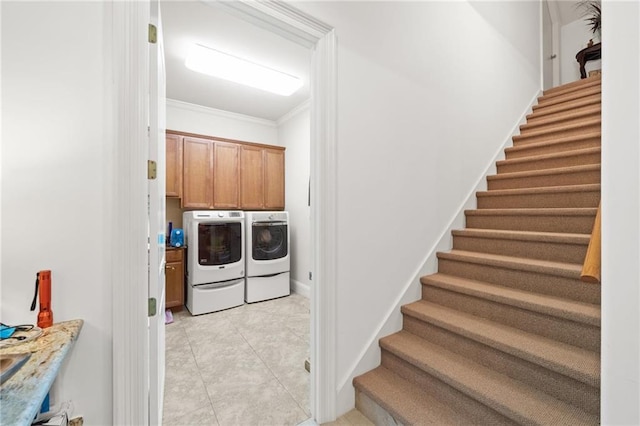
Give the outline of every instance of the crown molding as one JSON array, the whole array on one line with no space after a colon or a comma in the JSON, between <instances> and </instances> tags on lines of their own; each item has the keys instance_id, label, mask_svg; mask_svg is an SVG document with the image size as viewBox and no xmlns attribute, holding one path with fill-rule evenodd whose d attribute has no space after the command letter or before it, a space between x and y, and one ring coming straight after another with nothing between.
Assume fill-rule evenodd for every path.
<instances>
[{"instance_id":1,"label":"crown molding","mask_svg":"<svg viewBox=\"0 0 640 426\"><path fill-rule=\"evenodd\" d=\"M167 98L166 102L167 106L199 113L211 115L223 118L231 119L276 128L278 124L274 121L270 120L246 115L223 110L216 109L199 105Z\"/></svg>"},{"instance_id":2,"label":"crown molding","mask_svg":"<svg viewBox=\"0 0 640 426\"><path fill-rule=\"evenodd\" d=\"M301 113L309 110L311 103L311 99L308 99L303 102L279 118L276 122L277 126L281 126L283 124L296 116Z\"/></svg>"}]
</instances>

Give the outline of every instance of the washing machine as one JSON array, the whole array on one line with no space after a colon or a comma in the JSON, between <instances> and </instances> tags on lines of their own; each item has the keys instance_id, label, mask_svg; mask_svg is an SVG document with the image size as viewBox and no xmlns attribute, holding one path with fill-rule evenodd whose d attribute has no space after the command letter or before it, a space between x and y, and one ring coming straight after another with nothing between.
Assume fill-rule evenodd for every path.
<instances>
[{"instance_id":1,"label":"washing machine","mask_svg":"<svg viewBox=\"0 0 640 426\"><path fill-rule=\"evenodd\" d=\"M243 211L215 211L188 211L183 213L183 226L185 233L185 245L187 252L187 277L186 306L192 315L199 315L239 306L244 304L245 283L245 257L244 238L245 220Z\"/></svg>"},{"instance_id":2,"label":"washing machine","mask_svg":"<svg viewBox=\"0 0 640 426\"><path fill-rule=\"evenodd\" d=\"M290 240L288 226L289 216L287 211L254 211L245 213L246 233L246 262L245 301L251 303L290 295L290 255L289 250Z\"/></svg>"}]
</instances>

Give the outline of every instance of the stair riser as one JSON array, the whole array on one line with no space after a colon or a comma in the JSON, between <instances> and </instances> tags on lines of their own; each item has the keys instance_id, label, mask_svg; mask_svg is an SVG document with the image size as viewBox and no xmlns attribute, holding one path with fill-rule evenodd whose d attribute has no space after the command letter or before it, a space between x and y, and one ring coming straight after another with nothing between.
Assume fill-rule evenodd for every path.
<instances>
[{"instance_id":1,"label":"stair riser","mask_svg":"<svg viewBox=\"0 0 640 426\"><path fill-rule=\"evenodd\" d=\"M404 315L404 329L433 343L452 351L465 356L484 366L495 370L500 373L507 375L550 394L554 397L577 406L585 411L597 415L599 411L599 389L584 383L504 352L451 331L410 316Z\"/></svg>"},{"instance_id":2,"label":"stair riser","mask_svg":"<svg viewBox=\"0 0 640 426\"><path fill-rule=\"evenodd\" d=\"M578 90L567 93L554 95L555 96L543 96L538 99L538 107L547 107L552 105L556 105L564 103L594 95L597 95L601 93L601 86L597 85L589 88L585 88L582 90Z\"/></svg>"},{"instance_id":3,"label":"stair riser","mask_svg":"<svg viewBox=\"0 0 640 426\"><path fill-rule=\"evenodd\" d=\"M473 416L477 419L475 424L506 425L513 425L513 421L509 419L472 397L406 361L392 353L383 349L381 364L392 371L405 379L414 383L427 392L434 394L446 404L455 407L455 411L461 411ZM453 421L451 425L456 424Z\"/></svg>"},{"instance_id":4,"label":"stair riser","mask_svg":"<svg viewBox=\"0 0 640 426\"><path fill-rule=\"evenodd\" d=\"M402 426L403 424L396 419L387 411L375 401L367 395L365 391L362 391L356 388L355 393L356 391L355 407L366 417L372 422L377 425L397 425Z\"/></svg>"},{"instance_id":5,"label":"stair riser","mask_svg":"<svg viewBox=\"0 0 640 426\"><path fill-rule=\"evenodd\" d=\"M471 236L461 236L457 235L453 237L453 249L460 250L493 254L509 256L523 257L535 259L581 264L584 260L587 248L587 244L575 244L532 241L523 241L507 239L486 238Z\"/></svg>"},{"instance_id":6,"label":"stair riser","mask_svg":"<svg viewBox=\"0 0 640 426\"><path fill-rule=\"evenodd\" d=\"M592 115L595 109L598 116L600 116L601 110L599 97L595 97L592 101L585 99L573 102L574 107L569 103L536 110L531 114L527 115L526 120L526 125L534 125L552 120L563 121L563 117L579 115Z\"/></svg>"},{"instance_id":7,"label":"stair riser","mask_svg":"<svg viewBox=\"0 0 640 426\"><path fill-rule=\"evenodd\" d=\"M445 274L476 280L532 292L539 293L581 302L600 304L600 286L581 282L580 280L551 275L545 275L534 272L510 269L449 259L439 258L438 263L438 271Z\"/></svg>"},{"instance_id":8,"label":"stair riser","mask_svg":"<svg viewBox=\"0 0 640 426\"><path fill-rule=\"evenodd\" d=\"M547 89L543 91L543 96L547 98L551 98L562 94L574 92L587 90L596 87L601 87L601 78L597 77L588 77L590 78L578 80L564 85L551 88Z\"/></svg>"},{"instance_id":9,"label":"stair riser","mask_svg":"<svg viewBox=\"0 0 640 426\"><path fill-rule=\"evenodd\" d=\"M574 128L569 128L559 127L554 129L550 129L541 134L537 134L541 129L527 130L518 135L513 137L513 146L521 146L527 144L547 141L554 138L563 137L575 136L583 134L587 132L596 132L601 130L601 125L599 122L594 124L587 124Z\"/></svg>"},{"instance_id":10,"label":"stair riser","mask_svg":"<svg viewBox=\"0 0 640 426\"><path fill-rule=\"evenodd\" d=\"M601 143L601 137L590 137L588 138L583 138L572 141L566 142L550 143L546 145L534 147L529 147L525 145L518 146L518 149L508 148L505 151L505 158L510 159L521 158L539 155L551 154L555 153L566 152L579 149L599 147Z\"/></svg>"},{"instance_id":11,"label":"stair riser","mask_svg":"<svg viewBox=\"0 0 640 426\"><path fill-rule=\"evenodd\" d=\"M565 155L553 158L549 158L531 161L520 161L512 162L508 161L497 163L497 174L538 170L543 170L566 167L594 164L601 164L601 157L600 152L594 152L592 153L582 153L574 155Z\"/></svg>"},{"instance_id":12,"label":"stair riser","mask_svg":"<svg viewBox=\"0 0 640 426\"><path fill-rule=\"evenodd\" d=\"M532 112L529 116L535 115L540 116L557 113L559 112L572 110L591 105L601 105L601 93L597 93L589 95L577 99L553 105L544 105L537 104L532 107Z\"/></svg>"},{"instance_id":13,"label":"stair riser","mask_svg":"<svg viewBox=\"0 0 640 426\"><path fill-rule=\"evenodd\" d=\"M523 134L530 130L536 130L559 125L570 125L584 121L586 119L595 119L601 117L601 110L592 107L590 108L584 108L582 112L578 111L565 112L539 117L533 117L527 120L527 123L520 126L520 133Z\"/></svg>"},{"instance_id":14,"label":"stair riser","mask_svg":"<svg viewBox=\"0 0 640 426\"><path fill-rule=\"evenodd\" d=\"M493 229L504 230L544 232L591 234L595 216L587 216L577 215L573 216L561 215L530 216L518 215L502 215L467 215L466 222L467 228Z\"/></svg>"},{"instance_id":15,"label":"stair riser","mask_svg":"<svg viewBox=\"0 0 640 426\"><path fill-rule=\"evenodd\" d=\"M518 208L597 208L600 200L600 191L586 191L584 192L576 192L536 194L517 194L511 195L477 196L477 205L479 209Z\"/></svg>"},{"instance_id":16,"label":"stair riser","mask_svg":"<svg viewBox=\"0 0 640 426\"><path fill-rule=\"evenodd\" d=\"M559 173L553 173L540 175L504 177L488 179L487 184L489 190L506 189L515 189L574 185L591 184L599 184L601 181L601 174L600 169L581 170Z\"/></svg>"},{"instance_id":17,"label":"stair riser","mask_svg":"<svg viewBox=\"0 0 640 426\"><path fill-rule=\"evenodd\" d=\"M429 285L422 285L422 299L497 322L505 325L586 349L600 352L600 328L515 307L452 291Z\"/></svg>"}]
</instances>

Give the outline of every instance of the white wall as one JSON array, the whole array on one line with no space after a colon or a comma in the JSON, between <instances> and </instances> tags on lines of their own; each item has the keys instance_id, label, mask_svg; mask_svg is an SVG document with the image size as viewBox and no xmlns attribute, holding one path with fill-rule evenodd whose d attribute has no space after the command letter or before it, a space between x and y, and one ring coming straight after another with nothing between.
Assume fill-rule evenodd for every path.
<instances>
[{"instance_id":1,"label":"white wall","mask_svg":"<svg viewBox=\"0 0 640 426\"><path fill-rule=\"evenodd\" d=\"M36 323L37 312L29 312L37 270L52 269L52 308L55 322L79 318L84 320L84 327L63 368L54 389L57 401L72 400L77 414L82 414L86 424L104 425L112 423L112 358L111 291L109 277L111 235L107 211L111 185L107 177L113 161L107 136L112 126L107 116L105 84L110 64L103 47L109 40L105 6L102 2L2 2L2 154L1 183L2 201L1 316L4 323Z\"/></svg>"},{"instance_id":2,"label":"white wall","mask_svg":"<svg viewBox=\"0 0 640 426\"><path fill-rule=\"evenodd\" d=\"M640 311L640 121L640 5L636 2L603 2L603 44L607 47L603 58L602 97L602 354L602 383L602 425L640 425Z\"/></svg>"},{"instance_id":3,"label":"white wall","mask_svg":"<svg viewBox=\"0 0 640 426\"><path fill-rule=\"evenodd\" d=\"M583 18L561 26L560 33L560 70L561 84L565 84L580 79L579 65L575 57L578 52L587 47L589 40L593 39L594 43L599 41L589 29ZM586 62L585 69L588 74L592 70L601 69L601 60Z\"/></svg>"},{"instance_id":4,"label":"white wall","mask_svg":"<svg viewBox=\"0 0 640 426\"><path fill-rule=\"evenodd\" d=\"M285 208L289 213L290 222L291 260L291 271L292 289L310 297L310 283L308 274L311 269L310 264L311 255L310 248L310 208L308 204L308 198L310 171L310 117L309 102L306 102L286 115L278 121L279 142L286 147L285 164L285 196L286 204Z\"/></svg>"},{"instance_id":5,"label":"white wall","mask_svg":"<svg viewBox=\"0 0 640 426\"><path fill-rule=\"evenodd\" d=\"M409 281L416 293L420 286L412 274L422 267L423 260L493 157L540 88L540 6L538 2L299 2L295 6L334 27L338 42L337 75L338 86L337 103L338 260L337 281L337 355L338 413L344 412L353 406L352 376L376 366L375 362L359 363L370 340L385 320L385 315Z\"/></svg>"},{"instance_id":6,"label":"white wall","mask_svg":"<svg viewBox=\"0 0 640 426\"><path fill-rule=\"evenodd\" d=\"M273 145L279 145L277 125L274 121L234 113L168 99L167 104L167 129L205 135Z\"/></svg>"}]
</instances>

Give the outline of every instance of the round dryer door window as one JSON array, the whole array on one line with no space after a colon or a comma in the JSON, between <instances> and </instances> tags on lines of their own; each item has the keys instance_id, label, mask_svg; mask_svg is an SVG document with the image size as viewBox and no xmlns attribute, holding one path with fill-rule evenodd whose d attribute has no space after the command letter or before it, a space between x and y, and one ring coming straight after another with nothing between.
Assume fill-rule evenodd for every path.
<instances>
[{"instance_id":1,"label":"round dryer door window","mask_svg":"<svg viewBox=\"0 0 640 426\"><path fill-rule=\"evenodd\" d=\"M253 242L252 253L253 260L271 260L286 257L288 253L287 225L284 223L267 222L263 223L252 223L252 238Z\"/></svg>"}]
</instances>

